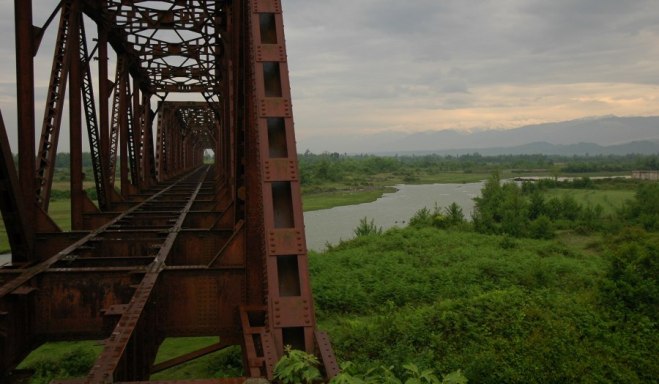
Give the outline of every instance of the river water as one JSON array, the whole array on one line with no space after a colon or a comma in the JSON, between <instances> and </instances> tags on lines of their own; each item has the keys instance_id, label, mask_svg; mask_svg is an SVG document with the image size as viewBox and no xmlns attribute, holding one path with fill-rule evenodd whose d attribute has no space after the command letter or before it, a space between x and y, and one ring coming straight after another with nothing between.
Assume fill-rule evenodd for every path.
<instances>
[{"instance_id":1,"label":"river water","mask_svg":"<svg viewBox=\"0 0 659 384\"><path fill-rule=\"evenodd\" d=\"M404 227L417 210L427 207L432 210L435 205L445 207L455 202L462 207L465 217L469 218L474 206L473 198L479 195L483 185L482 181L477 183L452 184L402 185L396 185L397 191L392 193L387 193L374 202L355 205L335 207L330 209L314 211L304 213L307 244L309 250L321 251L325 249L326 243L335 244L342 240L347 240L355 236L353 231L358 225L361 218L368 217L369 223L372 218L376 226L386 229L396 226ZM0 255L0 266L10 261L10 255Z\"/></svg>"},{"instance_id":2,"label":"river water","mask_svg":"<svg viewBox=\"0 0 659 384\"><path fill-rule=\"evenodd\" d=\"M482 181L477 183L453 184L403 185L394 186L399 190L393 193L387 193L375 202L355 205L335 207L330 209L306 212L304 214L306 236L308 249L318 251L325 250L326 243L336 244L341 240L347 240L355 236L353 231L358 225L361 218L368 217L369 223L372 218L376 226L386 229L396 226L404 227L417 210L427 207L432 210L436 204L441 207L445 207L454 202L462 207L465 217L469 218L474 206L473 198L479 195L483 185Z\"/></svg>"}]
</instances>

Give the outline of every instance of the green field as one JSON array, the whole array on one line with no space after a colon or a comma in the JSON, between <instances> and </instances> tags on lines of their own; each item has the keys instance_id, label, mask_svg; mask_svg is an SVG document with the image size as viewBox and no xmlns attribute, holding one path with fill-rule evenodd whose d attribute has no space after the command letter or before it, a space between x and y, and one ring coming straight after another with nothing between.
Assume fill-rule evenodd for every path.
<instances>
[{"instance_id":1,"label":"green field","mask_svg":"<svg viewBox=\"0 0 659 384\"><path fill-rule=\"evenodd\" d=\"M560 198L563 196L568 195L575 199L580 205L586 206L588 205L593 206L600 205L602 208L605 215L613 214L623 206L625 202L630 200L635 196L635 191L631 190L610 190L588 189L551 189L546 192L546 197L549 198L555 197Z\"/></svg>"},{"instance_id":2,"label":"green field","mask_svg":"<svg viewBox=\"0 0 659 384\"><path fill-rule=\"evenodd\" d=\"M303 195L303 207L304 211L312 211L324 209L328 209L333 207L366 203L372 202L381 197L385 193L395 192L396 188L386 187L379 187L367 190L355 191L344 191L324 192L312 193Z\"/></svg>"},{"instance_id":3,"label":"green field","mask_svg":"<svg viewBox=\"0 0 659 384\"><path fill-rule=\"evenodd\" d=\"M70 202L67 200L56 200L50 202L49 209L49 215L59 226L63 231L67 231L71 229ZM5 253L10 252L10 249L5 228L4 220L0 220L0 253Z\"/></svg>"},{"instance_id":4,"label":"green field","mask_svg":"<svg viewBox=\"0 0 659 384\"><path fill-rule=\"evenodd\" d=\"M187 363L176 366L152 375L151 379L155 380L162 379L174 379L178 380L202 377L213 378L211 377L237 376L241 375L242 362L235 348L228 349L212 353ZM90 363L102 350L102 340L90 340L88 341L62 342L52 342L46 343L32 352L17 368L22 369L35 369L38 377L40 371L46 372L57 366L62 356L80 355L85 357L89 361L82 361L81 365ZM200 349L213 344L217 341L217 337L182 337L166 339L161 346L155 360L156 364Z\"/></svg>"}]
</instances>

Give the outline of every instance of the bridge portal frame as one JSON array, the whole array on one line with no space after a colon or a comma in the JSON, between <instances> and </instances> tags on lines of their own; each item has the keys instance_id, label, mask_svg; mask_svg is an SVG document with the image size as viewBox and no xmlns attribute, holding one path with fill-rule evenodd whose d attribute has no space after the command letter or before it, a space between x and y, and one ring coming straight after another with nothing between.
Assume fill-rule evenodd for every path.
<instances>
[{"instance_id":1,"label":"bridge portal frame","mask_svg":"<svg viewBox=\"0 0 659 384\"><path fill-rule=\"evenodd\" d=\"M157 8L142 1L102 0L61 0L41 28L33 25L32 0L15 0L18 161L16 172L3 123L0 127L0 176L3 216L12 248L12 265L0 268L0 370L9 373L33 348L48 340L102 338L105 347L84 382L105 383L147 380L151 373L231 345L242 346L246 376L272 378L274 365L288 345L319 355L328 378L339 371L326 335L316 329L308 269L281 0L162 0ZM61 231L48 214L65 100L68 104L70 160L71 231ZM46 30L58 14L59 20L39 144L35 141L35 58ZM166 336L218 336L214 345L155 366L154 361L158 346ZM96 197L93 201L83 188L83 126L89 139ZM170 101L172 95L182 93L201 95L202 102ZM93 48L89 50L85 26L92 23L98 34ZM210 168L202 168L205 149L212 149L216 157ZM115 80L109 80L110 49L116 57ZM98 96L94 93L93 58L97 59Z\"/></svg>"}]
</instances>

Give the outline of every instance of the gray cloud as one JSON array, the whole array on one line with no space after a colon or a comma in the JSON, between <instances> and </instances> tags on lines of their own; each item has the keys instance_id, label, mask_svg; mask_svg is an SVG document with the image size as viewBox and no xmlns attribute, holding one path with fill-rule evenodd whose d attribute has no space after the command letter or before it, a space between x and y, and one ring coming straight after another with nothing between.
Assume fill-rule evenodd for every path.
<instances>
[{"instance_id":1,"label":"gray cloud","mask_svg":"<svg viewBox=\"0 0 659 384\"><path fill-rule=\"evenodd\" d=\"M557 120L595 113L634 114L659 109L656 93L659 79L659 2L652 0L428 0L396 1L392 0L282 0L298 135L325 135L344 130L415 130L460 127L508 126L531 121ZM0 33L12 38L0 39L0 53L6 61L0 72L3 115L10 115L8 100L12 92L11 82L15 72L13 61L13 0L0 0ZM35 23L40 25L47 17L56 0L34 0ZM50 48L37 57L37 82L43 84L49 71ZM52 47L52 42L44 41L44 47ZM560 114L569 109L572 114Z\"/></svg>"},{"instance_id":2,"label":"gray cloud","mask_svg":"<svg viewBox=\"0 0 659 384\"><path fill-rule=\"evenodd\" d=\"M659 3L655 0L484 0L416 0L403 2L390 0L332 0L317 2L302 0L283 0L293 93L304 101L296 106L298 126L304 136L327 133L332 124L383 130L414 126L418 129L437 129L440 118L427 118L424 123L417 121L420 110L432 109L458 111L469 120L455 122L457 127L496 125L503 126L531 121L557 120L576 117L580 107L584 116L594 113L632 114L659 108L653 86L659 84ZM327 104L344 107L341 119L324 116L317 110ZM410 124L390 123L378 117L394 110ZM498 122L512 112L516 116L514 120ZM488 116L479 123L476 116L480 114ZM570 114L560 115L566 109Z\"/></svg>"}]
</instances>

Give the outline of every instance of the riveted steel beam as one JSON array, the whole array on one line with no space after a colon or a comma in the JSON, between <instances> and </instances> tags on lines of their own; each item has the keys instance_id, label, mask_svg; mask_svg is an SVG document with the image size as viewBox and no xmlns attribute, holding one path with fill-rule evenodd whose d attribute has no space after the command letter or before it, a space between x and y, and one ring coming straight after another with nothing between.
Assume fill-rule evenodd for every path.
<instances>
[{"instance_id":1,"label":"riveted steel beam","mask_svg":"<svg viewBox=\"0 0 659 384\"><path fill-rule=\"evenodd\" d=\"M146 381L153 372L231 345L242 346L246 376L272 378L274 365L289 344L320 356L327 378L339 372L326 334L317 332L308 272L281 5L279 0L163 0L159 1L89 0L62 0L41 29L32 27L31 0L16 0L19 163L17 179L9 146L0 134L0 190L8 203L0 206L12 240L13 264L0 269L0 382L39 343L51 340L103 338L104 348L85 379L59 382L109 383ZM38 154L34 163L34 53L56 14L60 14ZM46 213L55 175L55 157L61 131L69 134L72 231L61 231ZM219 341L214 345L154 366L155 355L165 336L214 336ZM83 188L86 167L93 169L96 194L87 195ZM87 165L83 156L84 125L88 136L92 162ZM215 155L212 164L203 164L205 151ZM243 382L243 378L210 380L219 383ZM87 45L91 38L98 42L90 52ZM62 107L68 95L68 111ZM92 22L97 28L84 30ZM59 126L68 119L68 127Z\"/></svg>"}]
</instances>

